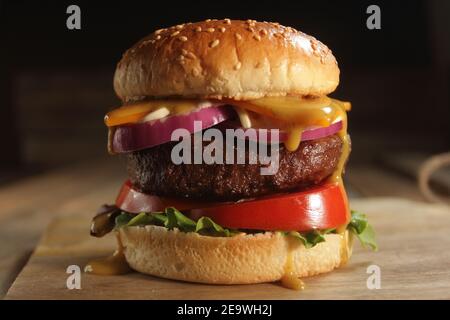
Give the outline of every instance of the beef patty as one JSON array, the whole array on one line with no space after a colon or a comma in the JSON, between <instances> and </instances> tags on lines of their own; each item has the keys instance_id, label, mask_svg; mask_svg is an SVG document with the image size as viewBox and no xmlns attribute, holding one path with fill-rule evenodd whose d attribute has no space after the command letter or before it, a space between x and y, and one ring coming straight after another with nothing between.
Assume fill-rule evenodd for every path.
<instances>
[{"instance_id":1,"label":"beef patty","mask_svg":"<svg viewBox=\"0 0 450 320\"><path fill-rule=\"evenodd\" d=\"M297 150L293 152L287 151L282 143L279 149L279 168L275 175L261 175L260 168L264 165L258 164L226 164L174 164L171 159L172 148L177 142L166 143L155 147L127 154L127 168L130 179L135 188L142 192L161 196L182 197L207 200L234 200L264 195L278 192L307 187L318 184L332 174L338 163L342 150L342 140L336 135L315 140L302 142ZM249 151L246 147L246 159L248 159Z\"/></svg>"}]
</instances>

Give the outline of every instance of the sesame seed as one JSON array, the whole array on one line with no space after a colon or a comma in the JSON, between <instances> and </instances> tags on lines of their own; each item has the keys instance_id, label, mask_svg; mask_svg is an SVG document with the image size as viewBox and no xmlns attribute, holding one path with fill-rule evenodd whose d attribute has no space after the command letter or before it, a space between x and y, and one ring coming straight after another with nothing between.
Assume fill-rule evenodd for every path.
<instances>
[{"instance_id":1,"label":"sesame seed","mask_svg":"<svg viewBox=\"0 0 450 320\"><path fill-rule=\"evenodd\" d=\"M248 27L247 30L251 32L254 32L254 29L252 27Z\"/></svg>"},{"instance_id":2,"label":"sesame seed","mask_svg":"<svg viewBox=\"0 0 450 320\"><path fill-rule=\"evenodd\" d=\"M231 24L231 20L227 18L225 20L224 18L224 23L229 24Z\"/></svg>"},{"instance_id":3,"label":"sesame seed","mask_svg":"<svg viewBox=\"0 0 450 320\"><path fill-rule=\"evenodd\" d=\"M210 33L212 33L216 30L213 28L207 28L206 31Z\"/></svg>"},{"instance_id":4,"label":"sesame seed","mask_svg":"<svg viewBox=\"0 0 450 320\"><path fill-rule=\"evenodd\" d=\"M261 36L255 34L254 36L253 34L253 38L258 41L262 40L261 39Z\"/></svg>"},{"instance_id":5,"label":"sesame seed","mask_svg":"<svg viewBox=\"0 0 450 320\"><path fill-rule=\"evenodd\" d=\"M149 44L150 43L152 44L156 41L154 40L150 39L148 40L144 40L139 46L139 48L141 48Z\"/></svg>"},{"instance_id":6,"label":"sesame seed","mask_svg":"<svg viewBox=\"0 0 450 320\"><path fill-rule=\"evenodd\" d=\"M180 32L181 31L176 31L172 33L171 36L172 37L173 37L177 36Z\"/></svg>"},{"instance_id":7,"label":"sesame seed","mask_svg":"<svg viewBox=\"0 0 450 320\"><path fill-rule=\"evenodd\" d=\"M181 56L178 56L177 60L180 61L184 60L185 57L183 55L179 55Z\"/></svg>"},{"instance_id":8,"label":"sesame seed","mask_svg":"<svg viewBox=\"0 0 450 320\"><path fill-rule=\"evenodd\" d=\"M224 33L226 30L226 28L225 27L221 27L219 28L220 32Z\"/></svg>"},{"instance_id":9,"label":"sesame seed","mask_svg":"<svg viewBox=\"0 0 450 320\"><path fill-rule=\"evenodd\" d=\"M197 58L196 57L192 52L188 52L186 56L187 57L193 59Z\"/></svg>"},{"instance_id":10,"label":"sesame seed","mask_svg":"<svg viewBox=\"0 0 450 320\"><path fill-rule=\"evenodd\" d=\"M160 30L156 30L155 33L157 35L164 31L164 29L158 29Z\"/></svg>"},{"instance_id":11,"label":"sesame seed","mask_svg":"<svg viewBox=\"0 0 450 320\"><path fill-rule=\"evenodd\" d=\"M203 29L199 26L197 26L194 30L197 32L201 32L202 30Z\"/></svg>"},{"instance_id":12,"label":"sesame seed","mask_svg":"<svg viewBox=\"0 0 450 320\"><path fill-rule=\"evenodd\" d=\"M210 41L209 47L212 48L216 47L219 43L220 41L217 39L215 40L211 42Z\"/></svg>"},{"instance_id":13,"label":"sesame seed","mask_svg":"<svg viewBox=\"0 0 450 320\"><path fill-rule=\"evenodd\" d=\"M183 26L185 25L181 24L179 26L178 24L175 28L177 29L175 30L181 30L185 27Z\"/></svg>"},{"instance_id":14,"label":"sesame seed","mask_svg":"<svg viewBox=\"0 0 450 320\"><path fill-rule=\"evenodd\" d=\"M238 33L235 34L235 35L238 40L241 40L242 38L242 36Z\"/></svg>"},{"instance_id":15,"label":"sesame seed","mask_svg":"<svg viewBox=\"0 0 450 320\"><path fill-rule=\"evenodd\" d=\"M261 29L260 32L262 35L267 35L267 30L265 29Z\"/></svg>"},{"instance_id":16,"label":"sesame seed","mask_svg":"<svg viewBox=\"0 0 450 320\"><path fill-rule=\"evenodd\" d=\"M156 40L160 40L161 39L161 35L157 35L155 38Z\"/></svg>"},{"instance_id":17,"label":"sesame seed","mask_svg":"<svg viewBox=\"0 0 450 320\"><path fill-rule=\"evenodd\" d=\"M242 65L241 62L237 62L234 66L234 70L239 70L240 69Z\"/></svg>"},{"instance_id":18,"label":"sesame seed","mask_svg":"<svg viewBox=\"0 0 450 320\"><path fill-rule=\"evenodd\" d=\"M180 50L182 51L182 55L187 55L188 51L185 49Z\"/></svg>"},{"instance_id":19,"label":"sesame seed","mask_svg":"<svg viewBox=\"0 0 450 320\"><path fill-rule=\"evenodd\" d=\"M211 22L211 19L206 19L205 22Z\"/></svg>"},{"instance_id":20,"label":"sesame seed","mask_svg":"<svg viewBox=\"0 0 450 320\"><path fill-rule=\"evenodd\" d=\"M185 36L180 36L178 39L183 42L187 41L189 39Z\"/></svg>"}]
</instances>

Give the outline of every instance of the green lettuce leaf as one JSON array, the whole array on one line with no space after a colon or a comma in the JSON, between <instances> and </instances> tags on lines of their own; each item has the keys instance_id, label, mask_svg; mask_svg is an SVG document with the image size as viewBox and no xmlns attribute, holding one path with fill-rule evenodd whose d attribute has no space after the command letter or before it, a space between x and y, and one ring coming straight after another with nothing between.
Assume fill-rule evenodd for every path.
<instances>
[{"instance_id":1,"label":"green lettuce leaf","mask_svg":"<svg viewBox=\"0 0 450 320\"><path fill-rule=\"evenodd\" d=\"M218 224L214 222L211 218L207 217L201 217L197 222L195 232L197 232L201 234L219 236L230 237L240 232L224 228Z\"/></svg>"},{"instance_id":2,"label":"green lettuce leaf","mask_svg":"<svg viewBox=\"0 0 450 320\"><path fill-rule=\"evenodd\" d=\"M204 235L226 237L230 237L240 233L240 231L225 228L221 226L208 217L201 217L197 222L189 218L177 209L172 207L168 207L162 212L147 213L143 212L136 215L124 212L117 216L115 220L115 228L127 226L133 226L154 225L163 226L171 230L176 228L183 232L195 232ZM358 238L362 245L376 251L378 248L375 238L374 230L368 222L366 215L353 210L351 211L352 217L347 229ZM324 234L335 233L337 229L327 229L323 230L316 230L306 233L302 233L295 231L282 231L282 234L296 238L303 243L306 248L311 248L321 242L325 241ZM263 231L254 231L257 232L265 232Z\"/></svg>"},{"instance_id":3,"label":"green lettuce leaf","mask_svg":"<svg viewBox=\"0 0 450 320\"><path fill-rule=\"evenodd\" d=\"M168 218L167 216L162 213L153 213L152 216L153 216L153 220L154 224L161 226L165 226L167 222Z\"/></svg>"},{"instance_id":4,"label":"green lettuce leaf","mask_svg":"<svg viewBox=\"0 0 450 320\"><path fill-rule=\"evenodd\" d=\"M323 235L324 234L319 231L315 230L315 231L304 233L303 234L296 231L294 231L284 232L285 235L293 237L301 241L305 247L306 248L311 248L318 244L318 243L326 241Z\"/></svg>"},{"instance_id":5,"label":"green lettuce leaf","mask_svg":"<svg viewBox=\"0 0 450 320\"><path fill-rule=\"evenodd\" d=\"M133 216L127 213L123 213L122 211L122 213L118 215L115 219L115 228L119 228L127 225L129 221L133 218Z\"/></svg>"},{"instance_id":6,"label":"green lettuce leaf","mask_svg":"<svg viewBox=\"0 0 450 320\"><path fill-rule=\"evenodd\" d=\"M368 222L366 215L353 210L351 212L352 217L350 222L346 228L355 235L359 240L363 247L373 249L371 250L377 251L378 247L376 242L375 235L374 231L372 227Z\"/></svg>"},{"instance_id":7,"label":"green lettuce leaf","mask_svg":"<svg viewBox=\"0 0 450 320\"><path fill-rule=\"evenodd\" d=\"M153 223L153 219L151 214L146 214L148 213L141 212L128 221L127 226L135 226L151 224Z\"/></svg>"},{"instance_id":8,"label":"green lettuce leaf","mask_svg":"<svg viewBox=\"0 0 450 320\"><path fill-rule=\"evenodd\" d=\"M177 228L181 231L186 232L194 232L196 229L196 222L192 220L184 215L179 211L173 207L169 207L165 209L165 213L168 219L166 220L165 227L169 228L167 229L172 229Z\"/></svg>"},{"instance_id":9,"label":"green lettuce leaf","mask_svg":"<svg viewBox=\"0 0 450 320\"><path fill-rule=\"evenodd\" d=\"M116 223L116 228L127 226L133 226L156 225L163 226L171 230L176 228L183 232L196 232L205 235L230 237L240 232L224 228L207 217L200 218L197 222L187 217L178 210L172 207L167 207L164 212L146 213L143 212L136 215L124 212L117 216L115 221Z\"/></svg>"},{"instance_id":10,"label":"green lettuce leaf","mask_svg":"<svg viewBox=\"0 0 450 320\"><path fill-rule=\"evenodd\" d=\"M372 249L377 252L378 248L375 237L375 233L372 227L368 222L367 216L361 213L352 210L351 213L352 217L350 222L347 227L348 230L358 238L363 247ZM305 233L300 233L296 231L284 232L285 235L291 236L299 240L303 243L306 248L312 248L317 244L326 240L323 235L336 232L336 229L326 229L324 230L316 230L311 232Z\"/></svg>"}]
</instances>

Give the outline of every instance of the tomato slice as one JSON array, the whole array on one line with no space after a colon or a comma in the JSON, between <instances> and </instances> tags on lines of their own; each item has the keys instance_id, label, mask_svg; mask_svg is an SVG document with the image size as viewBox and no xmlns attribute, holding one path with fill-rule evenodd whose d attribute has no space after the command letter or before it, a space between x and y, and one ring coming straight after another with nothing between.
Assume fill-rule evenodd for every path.
<instances>
[{"instance_id":1,"label":"tomato slice","mask_svg":"<svg viewBox=\"0 0 450 320\"><path fill-rule=\"evenodd\" d=\"M207 216L220 225L224 227L236 229L249 229L275 231L309 231L315 229L325 229L334 228L348 223L350 219L349 211L347 205L347 197L344 190L337 183L323 185L299 192L278 195L252 200L191 210L191 218L196 220L202 216Z\"/></svg>"},{"instance_id":2,"label":"tomato slice","mask_svg":"<svg viewBox=\"0 0 450 320\"><path fill-rule=\"evenodd\" d=\"M180 210L188 210L194 208L204 207L208 203L184 199L177 198L161 197L143 193L133 189L131 182L128 179L122 186L115 203L117 207L127 212L132 213L149 212L162 211L167 207L174 207Z\"/></svg>"},{"instance_id":3,"label":"tomato slice","mask_svg":"<svg viewBox=\"0 0 450 320\"><path fill-rule=\"evenodd\" d=\"M319 186L302 191L268 196L256 199L225 203L203 202L176 198L160 197L143 193L132 188L130 181L126 181L122 187L116 200L116 206L125 211L132 213L162 211L167 207L174 207L182 211L190 211L189 216L196 221L203 216L207 216L223 227L235 229L248 229L274 231L309 231L315 229L325 229L334 228L348 223L350 219L345 190L336 183Z\"/></svg>"}]
</instances>

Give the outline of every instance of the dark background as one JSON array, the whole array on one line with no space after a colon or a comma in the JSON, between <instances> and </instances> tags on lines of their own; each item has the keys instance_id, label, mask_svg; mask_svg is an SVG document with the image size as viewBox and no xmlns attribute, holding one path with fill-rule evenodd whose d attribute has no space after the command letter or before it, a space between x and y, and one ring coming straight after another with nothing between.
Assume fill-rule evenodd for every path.
<instances>
[{"instance_id":1,"label":"dark background","mask_svg":"<svg viewBox=\"0 0 450 320\"><path fill-rule=\"evenodd\" d=\"M353 108L350 114L350 131L353 141L352 164L371 162L382 165L390 162L391 155L406 159L412 154L425 155L448 150L450 143L450 1L265 1L141 1L104 2L82 1L0 1L0 141L1 145L0 182L73 163L106 156L106 129L103 124L103 115L107 110L120 105L111 85L115 65L124 51L140 38L159 28L184 22L215 18L233 18L275 21L292 26L316 37L332 49L341 69L341 81L339 89L331 96L352 102ZM66 9L71 3L81 6L81 30L67 30L66 25ZM381 30L367 30L366 25L366 7L374 3L381 7Z\"/></svg>"}]
</instances>

